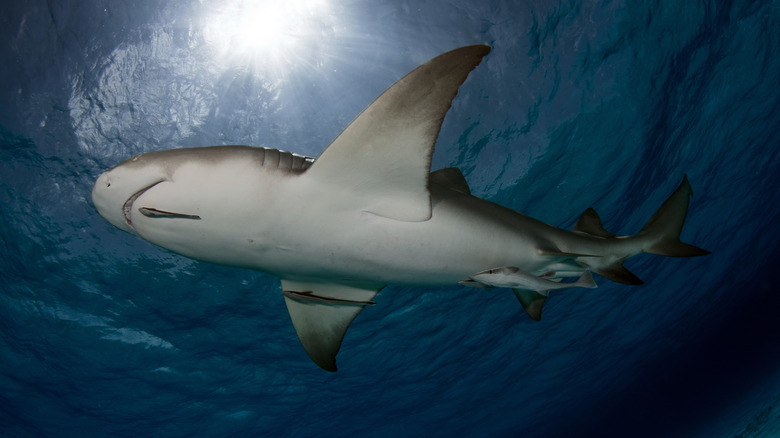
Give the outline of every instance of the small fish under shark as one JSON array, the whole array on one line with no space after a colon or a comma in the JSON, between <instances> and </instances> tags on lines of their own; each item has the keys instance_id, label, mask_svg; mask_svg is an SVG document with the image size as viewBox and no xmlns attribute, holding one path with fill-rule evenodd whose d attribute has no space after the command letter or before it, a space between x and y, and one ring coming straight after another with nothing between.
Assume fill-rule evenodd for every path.
<instances>
[{"instance_id":1,"label":"small fish under shark","mask_svg":"<svg viewBox=\"0 0 780 438\"><path fill-rule=\"evenodd\" d=\"M94 185L91 197L98 212L114 226L176 253L202 261L263 271L278 277L290 317L300 341L310 358L325 370L336 371L336 356L349 325L364 307L373 304L376 293L386 285L431 286L462 285L478 288L511 288L530 317L539 321L549 291L571 287L596 288L591 272L620 283L635 285L642 281L622 265L626 258L642 253L676 257L702 256L710 252L679 241L692 193L687 177L637 234L623 237L606 231L593 208L586 210L571 231L560 229L472 195L465 179L457 167L430 171L431 159L442 122L461 84L491 49L486 45L462 47L435 57L400 79L368 106L316 159L271 148L243 146L220 146L164 150L138 155L103 172Z\"/></svg>"}]
</instances>

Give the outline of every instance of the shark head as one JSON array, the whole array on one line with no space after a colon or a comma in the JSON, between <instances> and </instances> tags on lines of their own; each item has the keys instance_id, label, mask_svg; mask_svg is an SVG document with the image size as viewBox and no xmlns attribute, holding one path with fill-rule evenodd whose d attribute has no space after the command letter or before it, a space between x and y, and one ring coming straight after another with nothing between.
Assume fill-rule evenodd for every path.
<instances>
[{"instance_id":1,"label":"shark head","mask_svg":"<svg viewBox=\"0 0 780 438\"><path fill-rule=\"evenodd\" d=\"M218 255L218 249L225 241L238 243L241 239L246 240L263 220L264 207L274 195L273 187L280 180L298 175L311 166L314 159L270 148L239 146L215 146L198 148L185 148L152 152L136 156L109 169L98 177L92 191L92 200L99 214L117 228L179 253L221 263L229 263ZM247 215L236 215L235 211L246 211ZM202 250L211 255L204 257Z\"/></svg>"},{"instance_id":2,"label":"shark head","mask_svg":"<svg viewBox=\"0 0 780 438\"><path fill-rule=\"evenodd\" d=\"M171 174L156 160L150 160L148 155L139 155L115 166L101 174L96 181L92 190L92 201L100 215L114 226L124 231L137 234L132 221L132 214L135 203L141 196L156 186L171 179Z\"/></svg>"}]
</instances>

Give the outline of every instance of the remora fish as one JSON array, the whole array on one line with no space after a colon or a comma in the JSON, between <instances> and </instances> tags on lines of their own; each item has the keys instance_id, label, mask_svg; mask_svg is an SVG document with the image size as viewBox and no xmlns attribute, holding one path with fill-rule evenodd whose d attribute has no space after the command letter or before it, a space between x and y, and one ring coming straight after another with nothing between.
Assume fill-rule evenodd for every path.
<instances>
[{"instance_id":1,"label":"remora fish","mask_svg":"<svg viewBox=\"0 0 780 438\"><path fill-rule=\"evenodd\" d=\"M280 277L283 296L299 339L311 359L325 370L336 371L336 355L349 324L385 285L457 285L512 288L528 314L537 321L549 290L567 287L595 287L590 271L619 283L638 284L642 282L622 266L624 259L643 252L674 257L701 256L709 252L679 241L692 190L686 178L637 235L619 237L604 230L594 209L587 209L572 231L562 230L474 196L458 168L446 168L430 173L431 158L441 124L460 85L491 49L485 45L463 47L438 56L409 73L378 97L315 159L274 149L243 146L223 146L156 151L134 157L100 174L91 195L98 212L114 226L182 255L207 262L259 270Z\"/></svg>"}]
</instances>

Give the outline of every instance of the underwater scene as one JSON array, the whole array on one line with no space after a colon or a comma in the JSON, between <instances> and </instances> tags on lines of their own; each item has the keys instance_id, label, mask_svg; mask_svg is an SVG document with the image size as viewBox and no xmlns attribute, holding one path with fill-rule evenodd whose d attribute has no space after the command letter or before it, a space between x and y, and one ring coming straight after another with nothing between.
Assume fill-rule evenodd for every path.
<instances>
[{"instance_id":1,"label":"underwater scene","mask_svg":"<svg viewBox=\"0 0 780 438\"><path fill-rule=\"evenodd\" d=\"M76 1L11 0L0 6L0 435L10 437L478 436L483 437L780 437L780 293L772 284L780 255L780 1L672 1L266 0ZM199 198L199 212L143 204L162 188L159 176L109 201L101 195L106 176L154 157L180 157L185 148L229 145L263 146L299 180L324 174L327 160L340 162L325 184L310 183L290 196L278 187L289 175L250 191L246 160L213 175L183 159L193 190L168 192L174 206ZM517 249L518 257L554 257L553 266L528 273L514 266L484 266L460 281L441 281L447 260L492 260L493 248L515 248L483 223L515 223L514 213L490 206L456 232L406 233L414 224L437 223L451 196L469 194L567 231L517 227L531 245ZM656 225L703 251L647 245L625 254L591 254L542 243L586 239L627 243ZM319 295L276 268L314 276L334 257L368 294ZM296 239L279 254L307 253L300 265L276 254L263 264L220 233L236 235L264 226L266 239ZM303 326L315 317L295 308L354 309L340 335L326 342ZM439 240L439 253L391 245L384 230L359 241L365 223L401 223L398 238ZM173 244L144 228L146 222L164 227L210 226ZM343 223L322 212L352 198L366 222ZM458 80L431 59L468 45ZM404 75L414 70L452 93L439 98ZM400 149L375 155L359 147L333 152L345 143L373 148L377 138ZM260 149L218 148L198 159L222 163L222 154ZM408 206L413 192L424 197L422 213ZM213 255L214 251L237 252L240 261ZM405 148L422 137L429 149ZM659 212L673 210L674 223Z\"/></svg>"}]
</instances>

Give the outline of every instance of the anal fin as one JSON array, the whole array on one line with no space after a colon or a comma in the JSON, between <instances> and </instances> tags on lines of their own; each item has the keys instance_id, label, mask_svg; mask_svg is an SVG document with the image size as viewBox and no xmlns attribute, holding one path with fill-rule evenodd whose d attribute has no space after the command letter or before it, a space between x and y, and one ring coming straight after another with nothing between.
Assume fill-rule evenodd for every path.
<instances>
[{"instance_id":1,"label":"anal fin","mask_svg":"<svg viewBox=\"0 0 780 438\"><path fill-rule=\"evenodd\" d=\"M595 273L615 282L630 285L640 285L644 283L642 280L623 266L624 259L620 259L613 263L604 265L591 266L591 268Z\"/></svg>"},{"instance_id":2,"label":"anal fin","mask_svg":"<svg viewBox=\"0 0 780 438\"><path fill-rule=\"evenodd\" d=\"M312 361L325 370L337 372L336 357L345 334L351 323L366 305L373 305L372 299L383 286L357 286L326 283L314 283L282 280L282 292L295 330L302 345Z\"/></svg>"}]
</instances>

